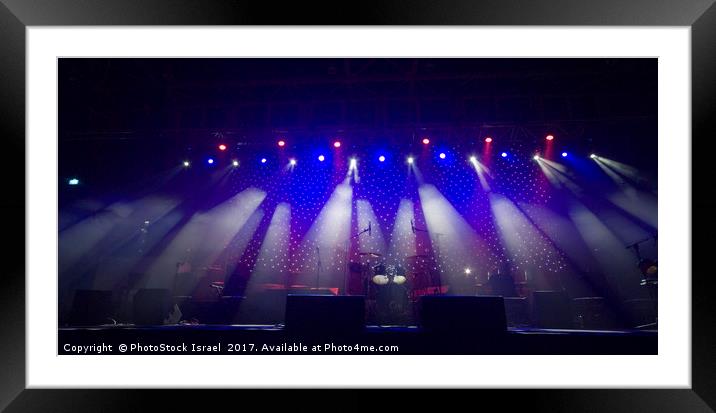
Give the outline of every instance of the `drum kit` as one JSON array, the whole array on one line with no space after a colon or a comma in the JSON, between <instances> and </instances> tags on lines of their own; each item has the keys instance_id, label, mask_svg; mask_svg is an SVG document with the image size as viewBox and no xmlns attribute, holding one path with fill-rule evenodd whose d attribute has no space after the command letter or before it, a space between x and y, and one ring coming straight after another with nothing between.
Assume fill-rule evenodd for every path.
<instances>
[{"instance_id":1,"label":"drum kit","mask_svg":"<svg viewBox=\"0 0 716 413\"><path fill-rule=\"evenodd\" d=\"M356 273L360 273L363 280L368 280L364 287L369 287L371 284L375 286L381 286L390 284L401 285L409 285L413 288L422 289L440 285L439 276L434 259L428 255L414 255L406 258L407 266L408 270L404 267L400 265L386 265L382 254L377 252L359 252L358 254L360 261L357 263L351 263L351 272ZM368 294L370 292L366 289L364 293Z\"/></svg>"},{"instance_id":2,"label":"drum kit","mask_svg":"<svg viewBox=\"0 0 716 413\"><path fill-rule=\"evenodd\" d=\"M352 265L360 270L361 275L364 280L370 280L370 283L365 287L368 287L371 283L376 286L381 286L390 284L401 285L405 284L408 280L405 269L401 266L397 265L385 265L382 254L375 252L359 252L360 262Z\"/></svg>"},{"instance_id":3,"label":"drum kit","mask_svg":"<svg viewBox=\"0 0 716 413\"><path fill-rule=\"evenodd\" d=\"M404 268L399 266L391 265L387 266L381 263L373 267L373 272L374 274L371 280L375 285L380 286L386 285L392 283L396 285L402 285L406 283L407 279Z\"/></svg>"},{"instance_id":4,"label":"drum kit","mask_svg":"<svg viewBox=\"0 0 716 413\"><path fill-rule=\"evenodd\" d=\"M369 316L382 323L400 323L412 316L412 303L417 298L413 292L416 288L424 289L433 284L434 261L429 255L419 255L407 257L407 266L387 264L382 254L377 252L358 252L359 262L351 264L353 268L352 273L361 276L363 291L367 298L371 308Z\"/></svg>"},{"instance_id":5,"label":"drum kit","mask_svg":"<svg viewBox=\"0 0 716 413\"><path fill-rule=\"evenodd\" d=\"M431 291L440 291L439 273L435 278L437 268L432 257L428 255L417 255L406 258L410 268L408 272L402 265L386 265L385 259L381 253L372 251L358 251L359 262L348 262L344 286L346 291L351 291L355 294L365 295L367 299L368 318L383 324L404 323L413 316L414 303L418 295L414 293L416 287L424 288L429 286ZM372 224L369 220L367 227L352 237L357 238L364 234L372 235ZM416 228L411 220L412 232L428 230ZM349 242L346 242L346 252L350 251Z\"/></svg>"}]
</instances>

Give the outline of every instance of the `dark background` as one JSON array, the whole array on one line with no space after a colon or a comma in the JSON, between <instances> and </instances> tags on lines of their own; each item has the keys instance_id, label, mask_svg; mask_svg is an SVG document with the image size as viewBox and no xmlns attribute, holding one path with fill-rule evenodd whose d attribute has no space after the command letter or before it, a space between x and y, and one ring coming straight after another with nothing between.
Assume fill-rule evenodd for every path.
<instances>
[{"instance_id":1,"label":"dark background","mask_svg":"<svg viewBox=\"0 0 716 413\"><path fill-rule=\"evenodd\" d=\"M72 176L86 177L91 187L115 187L170 168L189 155L208 153L220 142L255 152L274 148L277 138L286 136L292 145L319 146L337 137L355 146L383 145L397 152L427 136L436 140L464 146L490 135L505 149L515 144L538 147L547 133L555 133L561 146L584 156L595 149L605 157L619 160L655 177L657 165L657 59L59 59L59 176L61 184ZM60 185L60 207L66 200L66 186Z\"/></svg>"}]
</instances>

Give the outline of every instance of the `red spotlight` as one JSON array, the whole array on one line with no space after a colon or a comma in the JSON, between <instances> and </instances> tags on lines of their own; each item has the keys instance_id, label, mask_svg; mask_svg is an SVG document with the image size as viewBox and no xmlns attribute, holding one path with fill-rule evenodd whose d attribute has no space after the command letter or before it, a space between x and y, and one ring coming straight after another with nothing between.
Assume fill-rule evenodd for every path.
<instances>
[{"instance_id":1,"label":"red spotlight","mask_svg":"<svg viewBox=\"0 0 716 413\"><path fill-rule=\"evenodd\" d=\"M219 150L224 151L228 148L227 147L225 144L220 144L218 147Z\"/></svg>"},{"instance_id":2,"label":"red spotlight","mask_svg":"<svg viewBox=\"0 0 716 413\"><path fill-rule=\"evenodd\" d=\"M428 138L424 138L422 141L422 143L426 145L430 143L430 140Z\"/></svg>"},{"instance_id":3,"label":"red spotlight","mask_svg":"<svg viewBox=\"0 0 716 413\"><path fill-rule=\"evenodd\" d=\"M489 137L486 137L484 141L487 143L491 143L492 142L492 138L488 136Z\"/></svg>"},{"instance_id":4,"label":"red spotlight","mask_svg":"<svg viewBox=\"0 0 716 413\"><path fill-rule=\"evenodd\" d=\"M551 135L547 135L546 138L546 140L551 141L554 139L554 136L550 134Z\"/></svg>"},{"instance_id":5,"label":"red spotlight","mask_svg":"<svg viewBox=\"0 0 716 413\"><path fill-rule=\"evenodd\" d=\"M284 147L285 145L285 141L281 140L278 141L278 146L280 147Z\"/></svg>"},{"instance_id":6,"label":"red spotlight","mask_svg":"<svg viewBox=\"0 0 716 413\"><path fill-rule=\"evenodd\" d=\"M339 141L335 141L333 144L334 147L336 148L340 148L341 146L341 142Z\"/></svg>"}]
</instances>

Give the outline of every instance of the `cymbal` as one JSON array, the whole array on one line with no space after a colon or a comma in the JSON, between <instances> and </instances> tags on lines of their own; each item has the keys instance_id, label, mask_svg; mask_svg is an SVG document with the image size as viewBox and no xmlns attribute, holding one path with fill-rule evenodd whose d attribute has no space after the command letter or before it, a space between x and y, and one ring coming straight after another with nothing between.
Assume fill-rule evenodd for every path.
<instances>
[{"instance_id":1,"label":"cymbal","mask_svg":"<svg viewBox=\"0 0 716 413\"><path fill-rule=\"evenodd\" d=\"M363 256L367 256L378 257L382 256L382 254L374 252L359 252L358 255Z\"/></svg>"},{"instance_id":2,"label":"cymbal","mask_svg":"<svg viewBox=\"0 0 716 413\"><path fill-rule=\"evenodd\" d=\"M406 257L409 259L412 258L428 258L431 256L424 254L417 254L419 255L414 255Z\"/></svg>"}]
</instances>

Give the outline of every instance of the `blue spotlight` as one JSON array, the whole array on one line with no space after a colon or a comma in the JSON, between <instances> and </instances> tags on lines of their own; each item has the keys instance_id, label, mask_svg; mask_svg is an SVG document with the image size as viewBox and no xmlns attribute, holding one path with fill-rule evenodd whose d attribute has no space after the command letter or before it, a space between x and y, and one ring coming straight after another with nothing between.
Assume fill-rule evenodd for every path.
<instances>
[{"instance_id":1,"label":"blue spotlight","mask_svg":"<svg viewBox=\"0 0 716 413\"><path fill-rule=\"evenodd\" d=\"M506 157L509 155L505 152L502 152L501 155L501 157L505 158Z\"/></svg>"},{"instance_id":2,"label":"blue spotlight","mask_svg":"<svg viewBox=\"0 0 716 413\"><path fill-rule=\"evenodd\" d=\"M264 164L268 161L267 160L266 158L262 158L261 161L262 164Z\"/></svg>"},{"instance_id":3,"label":"blue spotlight","mask_svg":"<svg viewBox=\"0 0 716 413\"><path fill-rule=\"evenodd\" d=\"M563 157L567 157L568 155L568 153L566 152L562 152L561 155Z\"/></svg>"},{"instance_id":4,"label":"blue spotlight","mask_svg":"<svg viewBox=\"0 0 716 413\"><path fill-rule=\"evenodd\" d=\"M77 185L79 184L79 180L76 178L72 178L68 180L68 184L71 185Z\"/></svg>"},{"instance_id":5,"label":"blue spotlight","mask_svg":"<svg viewBox=\"0 0 716 413\"><path fill-rule=\"evenodd\" d=\"M214 164L214 159L212 158L208 158L207 163L211 165Z\"/></svg>"},{"instance_id":6,"label":"blue spotlight","mask_svg":"<svg viewBox=\"0 0 716 413\"><path fill-rule=\"evenodd\" d=\"M325 156L323 155L319 155L318 158L319 161L322 162L325 160Z\"/></svg>"},{"instance_id":7,"label":"blue spotlight","mask_svg":"<svg viewBox=\"0 0 716 413\"><path fill-rule=\"evenodd\" d=\"M378 159L380 162L384 162L386 160L385 156L381 155L381 157L380 155Z\"/></svg>"},{"instance_id":8,"label":"blue spotlight","mask_svg":"<svg viewBox=\"0 0 716 413\"><path fill-rule=\"evenodd\" d=\"M444 159L446 158L446 154L444 153L440 153L439 155L440 159Z\"/></svg>"}]
</instances>

